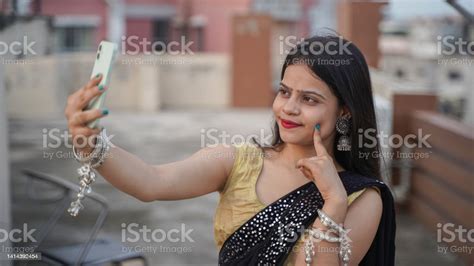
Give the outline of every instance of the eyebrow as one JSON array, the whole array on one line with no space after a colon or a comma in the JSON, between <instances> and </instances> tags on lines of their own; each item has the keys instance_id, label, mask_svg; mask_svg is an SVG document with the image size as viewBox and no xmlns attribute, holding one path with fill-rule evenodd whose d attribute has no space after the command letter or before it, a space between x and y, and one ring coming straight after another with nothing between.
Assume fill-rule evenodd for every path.
<instances>
[{"instance_id":1,"label":"eyebrow","mask_svg":"<svg viewBox=\"0 0 474 266\"><path fill-rule=\"evenodd\" d=\"M326 97L319 93L314 91L304 90L299 91L305 93L309 94L313 94L325 100L326 100ZM280 85L291 91L294 90L282 82L280 82ZM295 90L298 91L300 90Z\"/></svg>"}]
</instances>

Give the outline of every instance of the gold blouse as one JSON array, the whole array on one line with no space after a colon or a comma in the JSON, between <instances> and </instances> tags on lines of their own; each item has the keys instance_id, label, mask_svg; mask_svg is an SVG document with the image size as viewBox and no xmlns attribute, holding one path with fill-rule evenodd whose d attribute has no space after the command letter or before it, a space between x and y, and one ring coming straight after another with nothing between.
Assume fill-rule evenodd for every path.
<instances>
[{"instance_id":1,"label":"gold blouse","mask_svg":"<svg viewBox=\"0 0 474 266\"><path fill-rule=\"evenodd\" d=\"M242 144L233 144L236 148L234 163L223 190L220 193L220 199L216 211L214 219L214 236L217 248L220 249L227 238L244 223L267 206L258 199L256 192L255 186L263 165L264 155L263 151L258 147L252 144L246 143ZM287 259L285 265L291 265L298 250L304 246L301 236ZM357 197L363 193L365 189L353 193L348 196L348 205L350 205Z\"/></svg>"}]
</instances>

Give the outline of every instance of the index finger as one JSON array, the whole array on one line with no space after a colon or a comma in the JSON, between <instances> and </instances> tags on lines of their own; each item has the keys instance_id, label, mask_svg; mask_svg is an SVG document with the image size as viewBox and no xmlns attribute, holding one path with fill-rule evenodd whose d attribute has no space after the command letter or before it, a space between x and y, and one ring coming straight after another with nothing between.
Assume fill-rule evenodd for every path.
<instances>
[{"instance_id":1,"label":"index finger","mask_svg":"<svg viewBox=\"0 0 474 266\"><path fill-rule=\"evenodd\" d=\"M89 81L86 86L87 88L91 88L97 86L100 82L102 79L102 74L98 73L100 74L98 74L91 79Z\"/></svg>"},{"instance_id":2,"label":"index finger","mask_svg":"<svg viewBox=\"0 0 474 266\"><path fill-rule=\"evenodd\" d=\"M322 139L320 133L320 124L317 124L314 129L313 139L314 145L316 152L317 156L327 155L328 154L327 151L322 142Z\"/></svg>"}]
</instances>

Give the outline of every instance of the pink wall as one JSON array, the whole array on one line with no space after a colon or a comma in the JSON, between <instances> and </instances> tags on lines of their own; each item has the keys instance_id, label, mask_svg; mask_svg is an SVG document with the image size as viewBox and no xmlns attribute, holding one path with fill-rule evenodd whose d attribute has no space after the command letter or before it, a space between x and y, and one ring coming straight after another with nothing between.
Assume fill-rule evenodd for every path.
<instances>
[{"instance_id":1,"label":"pink wall","mask_svg":"<svg viewBox=\"0 0 474 266\"><path fill-rule=\"evenodd\" d=\"M152 36L152 24L150 20L146 19L127 19L126 26L126 35L129 39L132 37L138 37L138 41L136 40L131 39L134 44L136 44L140 41L144 40L145 39L148 41L153 41ZM131 47L127 42L127 51L134 52L137 50L136 47ZM143 51L140 44L140 51ZM149 48L146 49L149 50Z\"/></svg>"},{"instance_id":2,"label":"pink wall","mask_svg":"<svg viewBox=\"0 0 474 266\"><path fill-rule=\"evenodd\" d=\"M228 0L224 1L220 0L192 0L192 15L204 15L207 19L207 24L204 30L205 39L204 41L205 51L212 52L230 52L231 46L231 24L233 15L239 13L245 13L249 12L251 0Z\"/></svg>"},{"instance_id":3,"label":"pink wall","mask_svg":"<svg viewBox=\"0 0 474 266\"><path fill-rule=\"evenodd\" d=\"M97 0L66 0L68 1L60 0L42 0L41 12L42 14L52 16L59 15L63 16L66 15L96 15L101 18L101 22L96 32L95 41L96 39L96 46L102 40L106 38L107 32L107 7L105 1Z\"/></svg>"},{"instance_id":4,"label":"pink wall","mask_svg":"<svg viewBox=\"0 0 474 266\"><path fill-rule=\"evenodd\" d=\"M152 0L126 0L126 4L166 4L176 6L178 14L183 14L186 1L190 2L190 15L201 15L207 18L207 23L204 29L204 51L211 52L230 52L231 46L231 24L233 15L240 13L247 13L250 8L251 0ZM107 33L107 6L105 0L43 0L41 10L42 15L98 15L101 19L101 23L98 28L95 37L97 45L100 40L106 39ZM150 20L130 18L126 22L126 32L127 36L133 35L138 37L151 39L152 31L152 26Z\"/></svg>"},{"instance_id":5,"label":"pink wall","mask_svg":"<svg viewBox=\"0 0 474 266\"><path fill-rule=\"evenodd\" d=\"M161 4L176 5L178 1L179 0L126 0L125 2L128 4Z\"/></svg>"},{"instance_id":6,"label":"pink wall","mask_svg":"<svg viewBox=\"0 0 474 266\"><path fill-rule=\"evenodd\" d=\"M42 0L41 14L53 16L58 15L96 15L101 17L101 23L97 30L95 38L96 42L95 46L102 40L107 38L107 3L103 0ZM127 36L132 35L141 37L151 38L151 26L148 20L127 19L126 24L127 29L126 32ZM160 4L177 5L177 0L126 0L126 4L140 4L147 5L145 4L155 5Z\"/></svg>"}]
</instances>

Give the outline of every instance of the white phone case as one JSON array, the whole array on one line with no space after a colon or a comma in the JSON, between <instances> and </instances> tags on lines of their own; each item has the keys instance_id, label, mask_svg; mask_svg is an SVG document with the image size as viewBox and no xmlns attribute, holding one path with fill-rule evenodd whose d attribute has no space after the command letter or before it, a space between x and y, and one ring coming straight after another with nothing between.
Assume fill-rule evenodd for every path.
<instances>
[{"instance_id":1,"label":"white phone case","mask_svg":"<svg viewBox=\"0 0 474 266\"><path fill-rule=\"evenodd\" d=\"M106 91L100 95L92 99L86 108L86 110L102 108L105 102L105 98L109 87L110 76L115 58L117 51L117 45L113 43L105 41L102 41L99 45L94 66L92 71L91 78L95 77L99 73L103 75L102 79L98 86L102 85L108 88ZM91 128L95 128L98 127L99 119L90 122L87 126Z\"/></svg>"}]
</instances>

